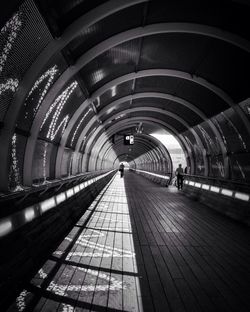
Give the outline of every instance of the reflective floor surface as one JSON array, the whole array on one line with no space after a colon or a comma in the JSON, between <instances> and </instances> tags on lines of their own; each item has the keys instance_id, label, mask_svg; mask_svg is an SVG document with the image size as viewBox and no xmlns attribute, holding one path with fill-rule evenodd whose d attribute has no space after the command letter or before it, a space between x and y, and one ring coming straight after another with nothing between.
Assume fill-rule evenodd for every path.
<instances>
[{"instance_id":1,"label":"reflective floor surface","mask_svg":"<svg viewBox=\"0 0 250 312\"><path fill-rule=\"evenodd\" d=\"M8 311L114 311L239 311L250 311L249 295L250 291L250 233L249 229L208 209L204 206L185 197L179 192L159 186L133 173L125 172L124 179L116 175L109 185L102 191L86 212L68 234L27 286L20 294Z\"/></svg>"}]
</instances>

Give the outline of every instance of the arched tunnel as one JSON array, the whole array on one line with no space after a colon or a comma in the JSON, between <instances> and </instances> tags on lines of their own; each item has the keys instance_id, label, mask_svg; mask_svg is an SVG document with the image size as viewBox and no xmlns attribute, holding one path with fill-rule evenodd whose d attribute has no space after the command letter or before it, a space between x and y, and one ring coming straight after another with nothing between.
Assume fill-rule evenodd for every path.
<instances>
[{"instance_id":1,"label":"arched tunnel","mask_svg":"<svg viewBox=\"0 0 250 312\"><path fill-rule=\"evenodd\" d=\"M250 71L250 4L248 0L199 1L145 0L3 0L1 4L0 35L0 256L0 311L164 311L238 311L249 311L250 253L250 92L248 75ZM174 138L186 160L178 170L169 146L154 134Z\"/></svg>"}]
</instances>

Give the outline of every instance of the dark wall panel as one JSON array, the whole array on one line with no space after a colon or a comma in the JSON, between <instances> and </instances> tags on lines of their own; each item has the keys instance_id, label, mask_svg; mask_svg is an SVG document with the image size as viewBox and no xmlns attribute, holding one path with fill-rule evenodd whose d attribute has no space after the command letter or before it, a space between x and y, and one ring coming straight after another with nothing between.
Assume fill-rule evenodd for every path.
<instances>
[{"instance_id":1,"label":"dark wall panel","mask_svg":"<svg viewBox=\"0 0 250 312\"><path fill-rule=\"evenodd\" d=\"M70 167L72 163L72 150L68 149L65 149L63 155L63 157L61 167L61 171L62 177L64 177L68 175L69 175L71 167L70 169Z\"/></svg>"},{"instance_id":2,"label":"dark wall panel","mask_svg":"<svg viewBox=\"0 0 250 312\"><path fill-rule=\"evenodd\" d=\"M205 173L205 167L203 155L203 151L202 147L198 145L193 135L188 131L186 131L183 135L188 146L189 146L190 150L193 150L194 152L194 158L195 174L200 175L204 175Z\"/></svg>"},{"instance_id":3,"label":"dark wall panel","mask_svg":"<svg viewBox=\"0 0 250 312\"><path fill-rule=\"evenodd\" d=\"M81 104L85 99L85 98L77 81L73 80L67 84L62 91L58 94L56 98L51 104L48 110L41 126L40 133L39 132L40 137L45 138L54 142L59 143L62 135L70 119L74 113Z\"/></svg>"},{"instance_id":4,"label":"dark wall panel","mask_svg":"<svg viewBox=\"0 0 250 312\"><path fill-rule=\"evenodd\" d=\"M10 161L9 178L9 186L11 190L15 190L13 189L19 190L23 182L23 163L24 153L26 145L27 139L26 137L16 133L12 136L11 153Z\"/></svg>"},{"instance_id":5,"label":"dark wall panel","mask_svg":"<svg viewBox=\"0 0 250 312\"><path fill-rule=\"evenodd\" d=\"M88 124L88 123L95 114L93 109L91 105L89 105L83 112L75 124L68 138L67 145L68 147L72 147L75 148L77 141L79 137L84 129Z\"/></svg>"},{"instance_id":6,"label":"dark wall panel","mask_svg":"<svg viewBox=\"0 0 250 312\"><path fill-rule=\"evenodd\" d=\"M27 0L21 5L19 9L6 23L2 28L0 34L0 53L1 57L0 62L0 84L2 84L0 94L0 122L4 119L6 113L12 101L14 95L19 85L27 70L36 58L52 39L52 37L37 8L34 4L32 0Z\"/></svg>"},{"instance_id":7,"label":"dark wall panel","mask_svg":"<svg viewBox=\"0 0 250 312\"><path fill-rule=\"evenodd\" d=\"M38 140L36 144L35 154L34 157L32 171L33 181L36 183L42 183L46 181L51 179L51 161L53 146L53 144L46 141L40 140Z\"/></svg>"},{"instance_id":8,"label":"dark wall panel","mask_svg":"<svg viewBox=\"0 0 250 312\"><path fill-rule=\"evenodd\" d=\"M42 104L45 97L55 82L61 74L66 68L67 66L65 61L61 54L57 54L41 72L35 81L32 87L29 91L19 114L17 124L18 128L23 129L21 130L29 131L31 127L35 117L39 109Z\"/></svg>"}]
</instances>

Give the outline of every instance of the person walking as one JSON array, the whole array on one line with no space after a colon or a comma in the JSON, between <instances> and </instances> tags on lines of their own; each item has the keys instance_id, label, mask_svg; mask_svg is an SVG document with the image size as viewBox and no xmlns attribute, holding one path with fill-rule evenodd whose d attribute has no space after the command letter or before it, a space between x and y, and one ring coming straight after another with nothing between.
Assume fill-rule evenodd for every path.
<instances>
[{"instance_id":1,"label":"person walking","mask_svg":"<svg viewBox=\"0 0 250 312\"><path fill-rule=\"evenodd\" d=\"M177 180L177 186L178 190L182 189L183 187L183 169L181 164L180 163L178 169L177 167L175 174L176 172Z\"/></svg>"},{"instance_id":2,"label":"person walking","mask_svg":"<svg viewBox=\"0 0 250 312\"><path fill-rule=\"evenodd\" d=\"M124 167L125 167L123 163L121 163L119 167L120 175L121 179L124 175Z\"/></svg>"}]
</instances>

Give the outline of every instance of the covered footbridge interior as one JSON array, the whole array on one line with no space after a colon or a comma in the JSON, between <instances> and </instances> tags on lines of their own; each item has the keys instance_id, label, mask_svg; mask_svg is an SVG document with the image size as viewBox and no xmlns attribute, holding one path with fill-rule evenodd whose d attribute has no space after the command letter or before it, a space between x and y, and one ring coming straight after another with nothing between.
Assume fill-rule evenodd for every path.
<instances>
[{"instance_id":1,"label":"covered footbridge interior","mask_svg":"<svg viewBox=\"0 0 250 312\"><path fill-rule=\"evenodd\" d=\"M250 93L249 89L250 51L249 4L247 0L210 1L87 0L4 0L1 6L0 29L0 242L3 253L0 270L2 295L0 300L3 310L68 311L190 311L191 305L195 311L248 311L247 295L250 267L246 260L249 256L250 178ZM108 218L97 214L99 208L104 213L117 213L116 222L120 223L119 214L126 216L121 227L111 226L114 236L104 238L113 243L112 256L120 253L124 245L130 250L128 267L137 265L143 281L148 280L148 288L139 293L138 282L116 280L120 266L117 262L113 271L109 263L99 279L107 280L110 288L101 287L95 291L91 278L82 278L82 288L93 295L87 298L80 294L73 304L55 281L52 287L47 278L60 271L66 257L57 259L59 264L51 264L62 250L48 260L48 256L61 244L68 251L67 240L78 244L82 234L86 248L104 248L105 242L85 242L89 234L100 241L107 226L95 225ZM186 245L196 246L192 232L197 227L208 245L215 243L209 231L215 231L222 245L234 241L230 256L239 254L238 265L243 267L232 278L243 293L232 302L233 294L219 282L220 271L213 279L218 280L216 295L209 287L205 290L204 304L190 295L204 277L196 267L204 267L204 259L211 260L220 249L216 247L214 256L209 253L198 238L200 258L192 250L194 259L202 259L196 266L184 249ZM177 192L171 184L175 169L168 149L152 133L172 135L177 139L185 156L187 167L182 191ZM101 254L99 264L84 263L81 272L95 276L101 271ZM123 180L119 178L118 169L121 162L129 163L130 168ZM180 254L190 271L171 271L175 265L181 265ZM173 238L181 229L191 237L176 242ZM157 271L168 271L170 264L170 275L157 282ZM122 302L109 306L118 291L126 295L116 298ZM76 233L76 227L85 231L89 221L92 232ZM22 290L32 277L37 281L27 290ZM44 272L34 275L46 261L50 261ZM122 304L136 293L136 303ZM185 228L185 218L193 223L194 229ZM125 145L125 136L132 136L133 144ZM224 269L232 273L234 264L229 263ZM166 251L170 245L176 248L168 257ZM126 272L126 261L122 260L121 271ZM37 289L45 289L42 299ZM123 229L133 236L122 236ZM160 262L159 253L167 257ZM223 252L218 261L227 258ZM167 246L155 250L152 246ZM171 286L165 290L164 285L169 282ZM101 219L93 225L93 218ZM53 286L58 291L51 295ZM195 273L195 282L189 276ZM39 279L45 279L44 287ZM162 305L156 303L163 298ZM211 270L218 267L213 263ZM224 283L231 284L231 278ZM168 239L171 231L174 236ZM236 238L231 234L234 229Z\"/></svg>"}]
</instances>

